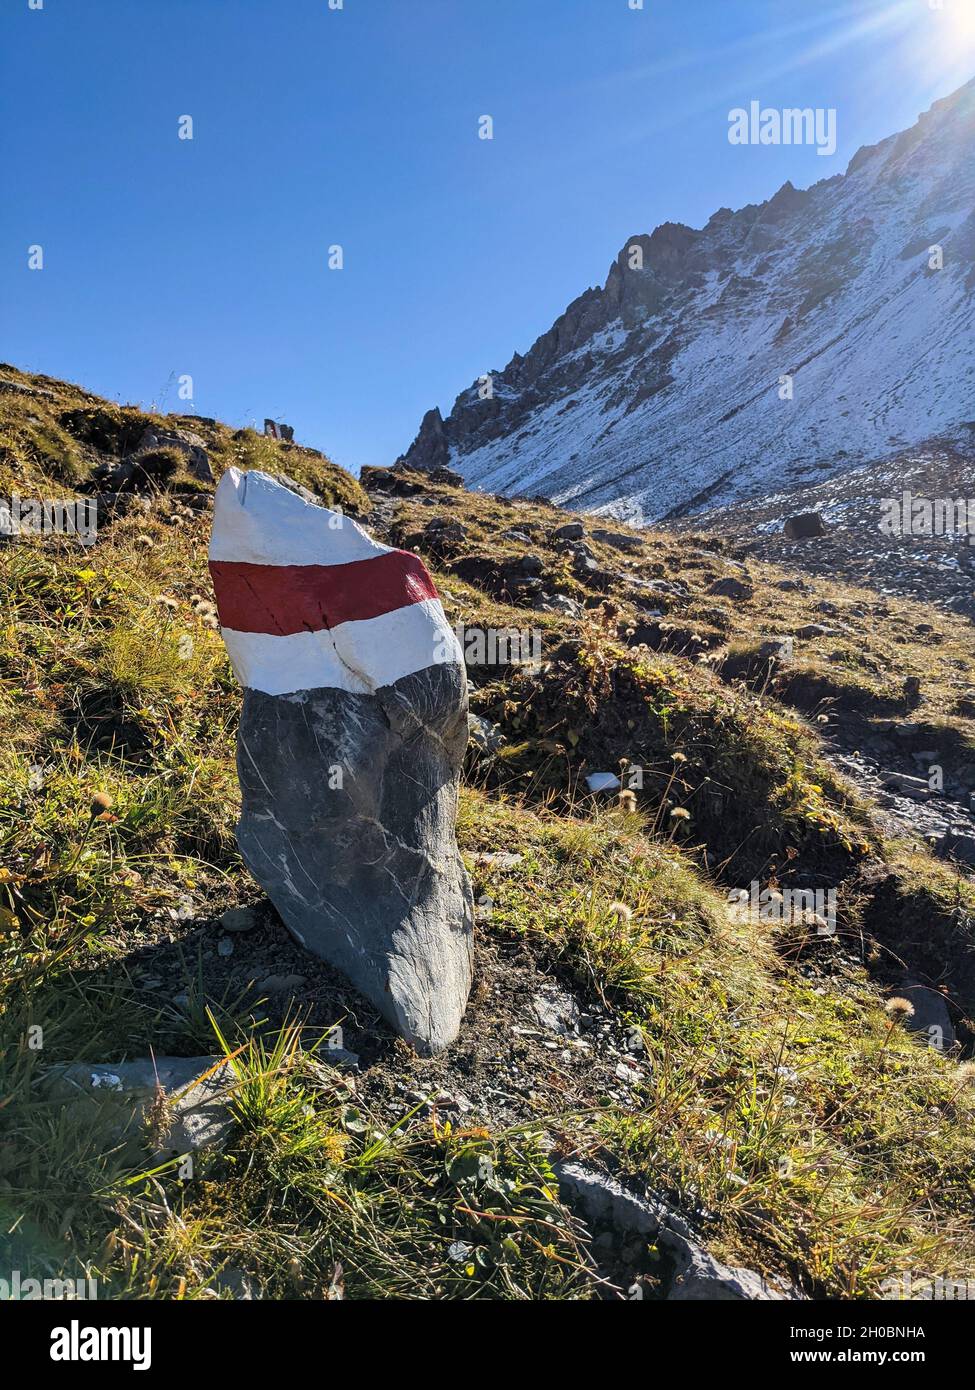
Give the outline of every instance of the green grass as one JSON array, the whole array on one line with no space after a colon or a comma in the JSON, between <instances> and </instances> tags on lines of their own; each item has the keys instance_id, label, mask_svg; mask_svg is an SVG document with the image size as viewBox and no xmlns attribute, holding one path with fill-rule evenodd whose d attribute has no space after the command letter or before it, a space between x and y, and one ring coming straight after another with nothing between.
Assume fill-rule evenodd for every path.
<instances>
[{"instance_id":1,"label":"green grass","mask_svg":"<svg viewBox=\"0 0 975 1390\"><path fill-rule=\"evenodd\" d=\"M482 845L517 845L527 858L522 875L501 874L487 887L494 901L491 929L541 937L548 954L621 1011L643 1037L652 1073L640 1115L605 1110L599 1137L634 1177L650 1174L688 1209L706 1214L711 1242L732 1259L755 1264L757 1248L764 1252L766 1269L801 1278L808 1292L837 1297L875 1296L882 1281L904 1268L940 1273L970 1269L975 1250L970 1214L975 1191L975 1075L893 1027L864 969L844 963L841 944L819 942L814 948L830 967L815 983L783 968L773 930L729 921L725 900L702 883L689 860L673 847L648 842L615 812L578 826L479 801L467 807L461 838Z\"/></svg>"},{"instance_id":2,"label":"green grass","mask_svg":"<svg viewBox=\"0 0 975 1390\"><path fill-rule=\"evenodd\" d=\"M587 609L579 620L502 603L452 573L453 555L430 556L451 622L541 629L547 659L541 671L478 672L473 708L500 724L507 746L490 769L473 763L457 829L479 896L494 903L480 929L482 951L512 952L643 1038L645 1083L635 1111L602 1092L567 1093L538 1075L545 1119L512 1127L475 1112L460 1121L422 1106L393 1119L370 1082L396 1083L417 1061L393 1047L356 1078L329 1066L322 1034L295 1017L273 1026L245 992L211 984L206 960L187 952L185 1001L156 998L139 983L138 952L189 935L178 911L189 896L208 917L255 894L235 849L237 691L214 621L206 561L209 521L163 491L106 527L91 550L51 539L0 546L4 623L0 665L0 1244L25 1273L92 1273L115 1295L224 1298L240 1270L268 1297L579 1299L604 1292L589 1236L559 1200L551 1163L575 1151L678 1200L713 1248L740 1263L786 1275L814 1296L865 1297L900 1270L959 1276L973 1261L973 1088L959 1057L928 1050L883 1011L898 960L942 971L962 1014L974 998L972 882L920 851L883 842L865 805L823 764L820 726L789 709L790 687L758 677L725 646L732 638L747 659L764 637L816 619L818 602L863 605L863 594L820 583L802 596L777 590L778 570L754 576L756 595L728 617L705 591L725 560L666 534L650 536L632 556L593 541L599 563L617 575L607 596L567 573L549 538L565 514L430 484L435 507L398 503L397 535L410 536L441 511L468 528L458 552L513 558L530 548ZM44 1077L55 1063L143 1056L231 1054L233 1131L221 1152L197 1156L191 1181L172 1168L151 1175L152 1123L137 1134L137 1154L113 1134L109 1114L48 1101ZM930 609L891 601L889 618L850 619L856 633L798 647L798 671L871 722L912 673L923 676L917 738L971 762L975 723L953 711L975 644ZM171 429L180 419L100 401L72 386L3 369L2 374L53 397L0 394L0 483L27 496L89 479L95 466L133 447L150 421ZM331 504L362 515L371 505L356 482L321 456L256 434L184 420L205 438L216 474L231 465L287 472ZM757 877L763 885L835 885L840 895L838 936L730 920L725 894ZM680 580L689 596L660 598L690 655L629 645L638 613L627 578ZM586 771L643 767L634 814L586 795ZM474 856L503 847L523 855L515 870L486 869ZM904 638L921 616L943 636L936 648ZM446 1073L463 1090L463 1038ZM476 1034L481 1000L474 990L468 1032ZM527 530L530 546L498 533Z\"/></svg>"},{"instance_id":3,"label":"green grass","mask_svg":"<svg viewBox=\"0 0 975 1390\"><path fill-rule=\"evenodd\" d=\"M271 1037L246 1033L236 1046L213 1021L213 1041L230 1058L232 1137L221 1153L196 1158L191 1181L178 1161L154 1167L132 1162L111 1127L115 1106L47 1101L35 1092L36 1059L22 1048L4 1055L4 1080L17 1156L7 1155L0 1181L0 1212L5 1213L10 1246L20 1226L44 1234L19 1252L25 1277L46 1277L54 1268L67 1277L97 1278L104 1297L201 1298L219 1294L222 1273L243 1268L264 1297L565 1299L591 1296L597 1285L580 1226L557 1198L557 1184L537 1134L525 1130L493 1134L481 1128L461 1129L437 1119L388 1127L358 1104L339 1075L318 1058L320 1042L292 1024ZM152 1149L152 1116L145 1117L144 1154Z\"/></svg>"}]
</instances>

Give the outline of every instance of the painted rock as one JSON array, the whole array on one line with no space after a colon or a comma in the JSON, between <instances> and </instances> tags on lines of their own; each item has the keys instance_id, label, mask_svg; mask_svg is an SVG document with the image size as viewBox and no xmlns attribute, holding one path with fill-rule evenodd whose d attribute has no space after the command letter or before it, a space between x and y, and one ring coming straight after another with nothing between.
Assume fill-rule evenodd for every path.
<instances>
[{"instance_id":1,"label":"painted rock","mask_svg":"<svg viewBox=\"0 0 975 1390\"><path fill-rule=\"evenodd\" d=\"M468 736L467 684L462 653L428 574L418 556L378 544L348 517L316 505L262 473L229 469L216 490L210 566L224 640L244 693L236 755L243 804L237 835L243 858L299 942L343 971L404 1037L423 1052L436 1052L457 1037L472 978L473 895L454 839L458 780Z\"/></svg>"}]
</instances>

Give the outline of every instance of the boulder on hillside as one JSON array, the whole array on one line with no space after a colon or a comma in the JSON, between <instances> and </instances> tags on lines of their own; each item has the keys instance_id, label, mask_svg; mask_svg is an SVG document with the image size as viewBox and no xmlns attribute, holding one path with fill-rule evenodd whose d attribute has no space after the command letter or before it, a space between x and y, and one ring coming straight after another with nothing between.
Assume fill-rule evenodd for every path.
<instances>
[{"instance_id":1,"label":"boulder on hillside","mask_svg":"<svg viewBox=\"0 0 975 1390\"><path fill-rule=\"evenodd\" d=\"M708 588L706 592L710 595L740 600L746 600L752 598L753 590L750 584L733 576L725 576L714 581Z\"/></svg>"},{"instance_id":2,"label":"boulder on hillside","mask_svg":"<svg viewBox=\"0 0 975 1390\"><path fill-rule=\"evenodd\" d=\"M784 526L784 535L790 539L802 539L819 537L827 534L828 528L821 514L817 512L809 512L794 515L787 519Z\"/></svg>"},{"instance_id":3,"label":"boulder on hillside","mask_svg":"<svg viewBox=\"0 0 975 1390\"><path fill-rule=\"evenodd\" d=\"M591 534L593 539L616 549L630 553L635 553L641 551L644 543L640 537L602 529L594 529Z\"/></svg>"},{"instance_id":4,"label":"boulder on hillside","mask_svg":"<svg viewBox=\"0 0 975 1390\"><path fill-rule=\"evenodd\" d=\"M175 450L184 455L188 469L195 478L203 482L212 482L214 476L210 465L205 441L194 433L184 430L166 431L151 425L144 433L131 461L138 465L140 456L165 450Z\"/></svg>"},{"instance_id":5,"label":"boulder on hillside","mask_svg":"<svg viewBox=\"0 0 975 1390\"><path fill-rule=\"evenodd\" d=\"M423 491L422 485L389 468L374 466L364 466L360 471L360 482L367 492L376 492L391 496L404 497L414 496Z\"/></svg>"}]
</instances>

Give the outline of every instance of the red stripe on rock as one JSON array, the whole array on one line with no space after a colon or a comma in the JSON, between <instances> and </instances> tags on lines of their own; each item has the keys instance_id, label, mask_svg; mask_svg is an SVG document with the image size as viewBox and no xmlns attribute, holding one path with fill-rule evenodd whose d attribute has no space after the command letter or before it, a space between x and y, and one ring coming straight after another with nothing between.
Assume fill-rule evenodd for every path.
<instances>
[{"instance_id":1,"label":"red stripe on rock","mask_svg":"<svg viewBox=\"0 0 975 1390\"><path fill-rule=\"evenodd\" d=\"M392 551L371 558L338 565L263 565L246 562L210 561L210 565L221 626L238 631L282 635L333 628L344 622L365 620L439 596L421 559L410 552Z\"/></svg>"}]
</instances>

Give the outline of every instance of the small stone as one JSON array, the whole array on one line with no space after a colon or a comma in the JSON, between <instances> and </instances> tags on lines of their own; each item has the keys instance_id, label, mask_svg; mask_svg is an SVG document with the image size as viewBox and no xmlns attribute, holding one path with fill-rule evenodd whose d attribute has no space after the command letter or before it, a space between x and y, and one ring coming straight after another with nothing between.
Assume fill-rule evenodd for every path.
<instances>
[{"instance_id":1,"label":"small stone","mask_svg":"<svg viewBox=\"0 0 975 1390\"><path fill-rule=\"evenodd\" d=\"M217 954L221 957L225 958L231 956L234 951L234 946L232 941L227 937L223 937L218 941L217 948Z\"/></svg>"},{"instance_id":2,"label":"small stone","mask_svg":"<svg viewBox=\"0 0 975 1390\"><path fill-rule=\"evenodd\" d=\"M553 594L543 594L536 606L539 612L555 612L571 617L579 617L583 610L579 603L568 596L560 593Z\"/></svg>"},{"instance_id":3,"label":"small stone","mask_svg":"<svg viewBox=\"0 0 975 1390\"><path fill-rule=\"evenodd\" d=\"M218 1273L211 1282L214 1289L219 1292L228 1293L233 1299L249 1301L259 1298L260 1294L257 1286L250 1276L238 1268L228 1266Z\"/></svg>"},{"instance_id":4,"label":"small stone","mask_svg":"<svg viewBox=\"0 0 975 1390\"><path fill-rule=\"evenodd\" d=\"M537 576L543 573L544 567L543 562L539 556L533 554L529 554L522 557L519 562L519 567L522 573L529 576Z\"/></svg>"},{"instance_id":5,"label":"small stone","mask_svg":"<svg viewBox=\"0 0 975 1390\"><path fill-rule=\"evenodd\" d=\"M221 1145L234 1122L227 1108L227 1091L234 1081L232 1067L221 1058L209 1056L186 1058L157 1056L116 1064L77 1063L53 1068L43 1082L44 1089L56 1099L76 1104L80 1110L94 1102L107 1107L116 1137L138 1145L144 1117L161 1092L166 1098L162 1133L156 1136L156 1160Z\"/></svg>"},{"instance_id":6,"label":"small stone","mask_svg":"<svg viewBox=\"0 0 975 1390\"><path fill-rule=\"evenodd\" d=\"M477 900L475 907L475 921L480 924L489 921L493 915L494 901L489 897L484 895Z\"/></svg>"},{"instance_id":7,"label":"small stone","mask_svg":"<svg viewBox=\"0 0 975 1390\"><path fill-rule=\"evenodd\" d=\"M450 518L436 517L430 520L424 529L426 538L433 543L446 542L450 543L463 541L468 535L467 529L459 522Z\"/></svg>"},{"instance_id":8,"label":"small stone","mask_svg":"<svg viewBox=\"0 0 975 1390\"><path fill-rule=\"evenodd\" d=\"M471 743L483 754L491 755L497 752L504 746L505 738L499 727L483 717L471 712L468 716L470 739Z\"/></svg>"},{"instance_id":9,"label":"small stone","mask_svg":"<svg viewBox=\"0 0 975 1390\"><path fill-rule=\"evenodd\" d=\"M773 637L762 642L757 652L757 656L760 661L778 664L787 664L791 661L793 656L791 639L783 637Z\"/></svg>"},{"instance_id":10,"label":"small stone","mask_svg":"<svg viewBox=\"0 0 975 1390\"><path fill-rule=\"evenodd\" d=\"M591 533L592 539L620 550L633 553L642 550L643 543L640 537L595 528Z\"/></svg>"},{"instance_id":11,"label":"small stone","mask_svg":"<svg viewBox=\"0 0 975 1390\"><path fill-rule=\"evenodd\" d=\"M261 981L257 988L260 993L282 993L289 990L293 991L302 987L306 982L306 977L299 974L272 974Z\"/></svg>"},{"instance_id":12,"label":"small stone","mask_svg":"<svg viewBox=\"0 0 975 1390\"><path fill-rule=\"evenodd\" d=\"M522 862L524 856L519 853L498 851L478 853L474 857L474 862L479 865L487 866L505 870L513 868Z\"/></svg>"},{"instance_id":13,"label":"small stone","mask_svg":"<svg viewBox=\"0 0 975 1390\"><path fill-rule=\"evenodd\" d=\"M243 908L231 908L224 912L219 919L220 925L226 932L241 933L252 930L257 926L258 920L256 912L251 908L245 907Z\"/></svg>"},{"instance_id":14,"label":"small stone","mask_svg":"<svg viewBox=\"0 0 975 1390\"><path fill-rule=\"evenodd\" d=\"M539 993L533 996L532 1005L536 1017L542 1026L560 1035L567 1036L578 1032L580 1013L576 1000L569 993L556 989Z\"/></svg>"},{"instance_id":15,"label":"small stone","mask_svg":"<svg viewBox=\"0 0 975 1390\"><path fill-rule=\"evenodd\" d=\"M615 1073L617 1079L632 1085L643 1081L644 1077L644 1072L638 1067L627 1061L622 1061L616 1066Z\"/></svg>"}]
</instances>

